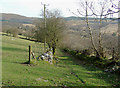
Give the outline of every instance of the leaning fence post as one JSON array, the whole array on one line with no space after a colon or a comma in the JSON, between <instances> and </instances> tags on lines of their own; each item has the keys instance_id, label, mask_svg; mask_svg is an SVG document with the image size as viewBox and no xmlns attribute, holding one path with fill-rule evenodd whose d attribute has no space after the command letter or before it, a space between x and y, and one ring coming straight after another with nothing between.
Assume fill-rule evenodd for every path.
<instances>
[{"instance_id":1,"label":"leaning fence post","mask_svg":"<svg viewBox=\"0 0 120 88\"><path fill-rule=\"evenodd\" d=\"M30 63L31 55L31 46L29 44L29 61Z\"/></svg>"}]
</instances>

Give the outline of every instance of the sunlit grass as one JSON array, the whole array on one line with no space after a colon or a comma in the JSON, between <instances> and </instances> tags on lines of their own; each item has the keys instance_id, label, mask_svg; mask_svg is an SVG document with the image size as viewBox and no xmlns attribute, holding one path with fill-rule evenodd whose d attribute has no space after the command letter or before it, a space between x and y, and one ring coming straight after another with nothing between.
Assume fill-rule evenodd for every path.
<instances>
[{"instance_id":1,"label":"sunlit grass","mask_svg":"<svg viewBox=\"0 0 120 88\"><path fill-rule=\"evenodd\" d=\"M11 85L20 86L62 86L108 86L115 85L119 84L118 76L114 75L115 74L106 73L99 69L93 66L85 65L80 61L70 56L63 53L62 51L58 50L57 49L58 60L57 64L49 64L49 63L45 61L41 61L37 62L38 64L34 66L31 66L27 64L23 64L23 63L28 61L28 46L31 45L36 57L43 52L43 44L41 43L35 43L35 42L17 38L15 38L7 36L3 36L2 39L2 82L3 80L2 84L6 86L13 86Z\"/></svg>"}]
</instances>

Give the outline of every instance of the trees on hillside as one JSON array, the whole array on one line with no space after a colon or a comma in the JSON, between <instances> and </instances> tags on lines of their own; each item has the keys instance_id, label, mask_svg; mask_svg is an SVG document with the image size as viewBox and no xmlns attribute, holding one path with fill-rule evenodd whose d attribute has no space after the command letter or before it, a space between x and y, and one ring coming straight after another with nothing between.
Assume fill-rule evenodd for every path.
<instances>
[{"instance_id":1,"label":"trees on hillside","mask_svg":"<svg viewBox=\"0 0 120 88\"><path fill-rule=\"evenodd\" d=\"M30 28L26 30L25 30L23 34L25 37L26 35L26 39L30 39L35 37L34 36L35 32L34 34L35 30L34 28Z\"/></svg>"},{"instance_id":2,"label":"trees on hillside","mask_svg":"<svg viewBox=\"0 0 120 88\"><path fill-rule=\"evenodd\" d=\"M8 35L12 36L11 35L14 37L17 37L19 30L18 29L13 27L13 28L4 29L3 33L4 32L8 33L6 34Z\"/></svg>"},{"instance_id":3,"label":"trees on hillside","mask_svg":"<svg viewBox=\"0 0 120 88\"><path fill-rule=\"evenodd\" d=\"M58 10L50 11L47 10L46 13L46 22L45 24L44 19L41 19L40 23L39 23L36 25L37 29L35 33L35 37L38 41L45 42L48 44L49 49L51 49L52 47L53 53L55 56L55 52L59 41L62 36L62 33L65 28L65 24L64 20L60 17L60 12ZM46 24L46 29L45 27Z\"/></svg>"}]
</instances>

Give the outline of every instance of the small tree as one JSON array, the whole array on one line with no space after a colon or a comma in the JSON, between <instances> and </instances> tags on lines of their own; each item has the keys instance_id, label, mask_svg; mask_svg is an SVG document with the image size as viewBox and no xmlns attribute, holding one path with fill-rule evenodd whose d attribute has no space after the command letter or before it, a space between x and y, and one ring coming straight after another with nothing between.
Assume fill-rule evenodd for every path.
<instances>
[{"instance_id":1,"label":"small tree","mask_svg":"<svg viewBox=\"0 0 120 88\"><path fill-rule=\"evenodd\" d=\"M18 33L18 29L14 28L11 30L11 32L13 35L13 37L17 37Z\"/></svg>"},{"instance_id":2,"label":"small tree","mask_svg":"<svg viewBox=\"0 0 120 88\"><path fill-rule=\"evenodd\" d=\"M10 36L13 35L13 37L17 37L18 33L18 29L17 29L13 27L13 28L6 29L6 31L5 31L7 34L8 36L10 33Z\"/></svg>"},{"instance_id":3,"label":"small tree","mask_svg":"<svg viewBox=\"0 0 120 88\"><path fill-rule=\"evenodd\" d=\"M55 52L57 47L58 42L62 36L61 36L63 31L65 28L65 24L64 20L60 17L60 12L58 10L52 11L48 11L47 9L46 14L46 29L44 29L44 21L42 18L40 24L35 26L37 26L37 29L35 37L38 41L40 41L44 42L45 40L44 39L46 36L46 42L48 45L49 49L51 49L52 47L53 53L55 56Z\"/></svg>"},{"instance_id":4,"label":"small tree","mask_svg":"<svg viewBox=\"0 0 120 88\"><path fill-rule=\"evenodd\" d=\"M24 36L26 36L26 39L30 39L34 37L34 35L35 29L28 29L24 32Z\"/></svg>"},{"instance_id":5,"label":"small tree","mask_svg":"<svg viewBox=\"0 0 120 88\"><path fill-rule=\"evenodd\" d=\"M11 36L11 30L10 29L6 29L6 31L5 31L7 34L8 36L10 34Z\"/></svg>"}]
</instances>

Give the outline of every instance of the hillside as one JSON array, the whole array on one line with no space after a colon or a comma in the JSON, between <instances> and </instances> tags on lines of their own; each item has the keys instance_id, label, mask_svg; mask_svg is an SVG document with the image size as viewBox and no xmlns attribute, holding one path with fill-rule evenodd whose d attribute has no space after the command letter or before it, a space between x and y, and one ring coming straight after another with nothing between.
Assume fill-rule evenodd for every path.
<instances>
[{"instance_id":1,"label":"hillside","mask_svg":"<svg viewBox=\"0 0 120 88\"><path fill-rule=\"evenodd\" d=\"M40 50L38 49L42 49L43 45L43 44L38 45L34 42L26 40L8 36L2 36L2 78L2 86L63 86L61 87L70 86L111 86L115 86L119 84L119 79L117 75L109 73L107 73L96 67L91 65L89 65L79 60L74 58L67 54L62 51L58 50L57 49L58 61L56 64L50 64L45 61L39 60L41 61L39 61L34 62L39 64L31 66L26 64L22 64L27 61L28 61L28 45L33 45L32 50L35 50L35 48L37 49L35 53L35 56L37 53L40 54Z\"/></svg>"},{"instance_id":2,"label":"hillside","mask_svg":"<svg viewBox=\"0 0 120 88\"><path fill-rule=\"evenodd\" d=\"M10 22L15 22L25 24L33 24L33 21L38 20L40 18L29 17L23 16L16 14L10 14L2 13L2 21L5 22L5 21Z\"/></svg>"},{"instance_id":3,"label":"hillside","mask_svg":"<svg viewBox=\"0 0 120 88\"><path fill-rule=\"evenodd\" d=\"M22 23L31 24L34 22L32 21L38 20L41 18L32 17L28 17L16 14L9 14L5 13L0 13L1 14L2 14L2 19L0 19L0 21L1 21L5 22L3 21L13 22ZM64 19L68 21L71 20L77 21L80 20L85 20L85 18L83 17L79 17L71 16L69 17L63 17ZM90 18L88 19L92 21L90 22L93 22L94 18ZM107 18L109 19L106 20L113 20L111 19ZM116 20L116 18L112 18L115 20Z\"/></svg>"}]
</instances>

